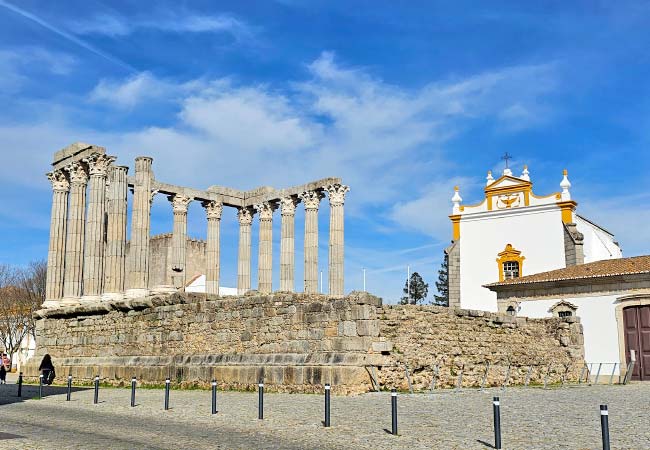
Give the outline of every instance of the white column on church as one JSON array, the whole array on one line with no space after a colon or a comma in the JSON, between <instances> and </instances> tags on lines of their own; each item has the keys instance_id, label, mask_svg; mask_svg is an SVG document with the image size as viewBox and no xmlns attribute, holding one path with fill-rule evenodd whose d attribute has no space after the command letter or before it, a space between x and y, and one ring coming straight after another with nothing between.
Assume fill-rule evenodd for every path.
<instances>
[{"instance_id":1,"label":"white column on church","mask_svg":"<svg viewBox=\"0 0 650 450\"><path fill-rule=\"evenodd\" d=\"M109 175L109 184L107 194L107 219L105 263L104 291L102 295L102 300L118 300L123 298L125 290L126 264L127 215L127 205L128 185L127 180L128 166L112 166Z\"/></svg>"},{"instance_id":2,"label":"white column on church","mask_svg":"<svg viewBox=\"0 0 650 450\"><path fill-rule=\"evenodd\" d=\"M187 235L187 215L188 207L193 199L184 195L176 194L168 197L172 205L173 211L172 259L171 261L172 279L172 283L175 289L185 288L186 276L186 257Z\"/></svg>"},{"instance_id":3,"label":"white column on church","mask_svg":"<svg viewBox=\"0 0 650 450\"><path fill-rule=\"evenodd\" d=\"M66 238L66 224L70 184L63 170L58 170L47 174L48 178L52 185L53 192L51 213L50 236L47 265L46 288L46 299L42 306L46 308L51 308L59 306L59 300L63 298L64 275L64 265Z\"/></svg>"},{"instance_id":4,"label":"white column on church","mask_svg":"<svg viewBox=\"0 0 650 450\"><path fill-rule=\"evenodd\" d=\"M309 293L318 293L318 212L320 201L325 195L320 191L308 191L301 194L300 196L305 208L304 254L304 292Z\"/></svg>"},{"instance_id":5,"label":"white column on church","mask_svg":"<svg viewBox=\"0 0 650 450\"><path fill-rule=\"evenodd\" d=\"M329 266L328 270L329 278L329 295L340 296L344 295L344 204L345 196L349 189L348 185L334 184L326 187L326 191L329 197L330 207L329 251Z\"/></svg>"},{"instance_id":6,"label":"white column on church","mask_svg":"<svg viewBox=\"0 0 650 450\"><path fill-rule=\"evenodd\" d=\"M203 201L202 206L206 209L207 223L206 262L206 293L218 295L219 291L220 267L220 225L223 208L223 203L215 201Z\"/></svg>"},{"instance_id":7,"label":"white column on church","mask_svg":"<svg viewBox=\"0 0 650 450\"><path fill-rule=\"evenodd\" d=\"M296 207L299 201L295 196L284 197L280 200L281 210L281 231L280 254L280 291L294 292L295 287L295 215Z\"/></svg>"},{"instance_id":8,"label":"white column on church","mask_svg":"<svg viewBox=\"0 0 650 450\"><path fill-rule=\"evenodd\" d=\"M88 179L87 169L82 162L74 162L64 168L68 171L71 186L70 190L67 229L65 260L64 295L63 304L73 305L78 303L82 293L82 279L86 198L86 190Z\"/></svg>"},{"instance_id":9,"label":"white column on church","mask_svg":"<svg viewBox=\"0 0 650 450\"><path fill-rule=\"evenodd\" d=\"M258 264L258 291L262 293L268 293L272 292L272 229L273 211L277 208L277 204L270 202L263 202L254 206L258 213L260 226L259 229Z\"/></svg>"},{"instance_id":10,"label":"white column on church","mask_svg":"<svg viewBox=\"0 0 650 450\"><path fill-rule=\"evenodd\" d=\"M254 211L251 207L241 207L238 212L238 218L240 226L239 231L238 267L238 279L237 288L239 294L243 294L251 289L251 227Z\"/></svg>"}]
</instances>

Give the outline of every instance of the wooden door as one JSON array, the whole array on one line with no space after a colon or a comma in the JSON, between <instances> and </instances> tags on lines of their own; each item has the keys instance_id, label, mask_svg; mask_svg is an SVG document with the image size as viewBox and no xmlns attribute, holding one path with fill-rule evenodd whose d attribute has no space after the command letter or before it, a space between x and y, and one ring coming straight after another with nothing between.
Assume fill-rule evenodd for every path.
<instances>
[{"instance_id":1,"label":"wooden door","mask_svg":"<svg viewBox=\"0 0 650 450\"><path fill-rule=\"evenodd\" d=\"M631 380L650 380L650 305L628 307L623 310L626 353L626 360L629 364L630 358L630 350L635 350L636 354L636 362L632 374Z\"/></svg>"}]
</instances>

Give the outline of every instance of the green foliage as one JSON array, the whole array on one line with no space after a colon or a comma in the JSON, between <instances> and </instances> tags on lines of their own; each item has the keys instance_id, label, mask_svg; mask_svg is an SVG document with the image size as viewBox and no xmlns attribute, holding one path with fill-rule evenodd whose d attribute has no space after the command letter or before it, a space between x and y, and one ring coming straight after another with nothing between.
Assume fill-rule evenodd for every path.
<instances>
[{"instance_id":1,"label":"green foliage","mask_svg":"<svg viewBox=\"0 0 650 450\"><path fill-rule=\"evenodd\" d=\"M417 272L413 272L409 281L408 279L403 290L404 295L400 300L400 304L411 304L413 305L422 303L428 294L428 285Z\"/></svg>"},{"instance_id":2,"label":"green foliage","mask_svg":"<svg viewBox=\"0 0 650 450\"><path fill-rule=\"evenodd\" d=\"M438 293L434 294L434 298L431 304L442 306L449 306L449 281L448 277L449 273L448 256L445 252L444 259L438 272L438 280L435 284L438 291Z\"/></svg>"}]
</instances>

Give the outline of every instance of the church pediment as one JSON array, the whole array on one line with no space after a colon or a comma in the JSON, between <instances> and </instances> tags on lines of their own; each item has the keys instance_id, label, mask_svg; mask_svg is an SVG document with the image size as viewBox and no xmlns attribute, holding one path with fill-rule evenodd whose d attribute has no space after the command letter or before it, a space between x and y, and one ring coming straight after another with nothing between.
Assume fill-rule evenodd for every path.
<instances>
[{"instance_id":1,"label":"church pediment","mask_svg":"<svg viewBox=\"0 0 650 450\"><path fill-rule=\"evenodd\" d=\"M531 188L532 184L531 182L511 176L507 175L503 175L485 188L486 193L505 190L514 190L519 189L523 191Z\"/></svg>"}]
</instances>

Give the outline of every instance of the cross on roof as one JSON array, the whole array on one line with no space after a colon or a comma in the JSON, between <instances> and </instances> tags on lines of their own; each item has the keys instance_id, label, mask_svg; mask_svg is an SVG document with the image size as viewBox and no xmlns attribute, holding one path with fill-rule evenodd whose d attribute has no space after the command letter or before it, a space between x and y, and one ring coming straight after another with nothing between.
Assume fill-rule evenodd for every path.
<instances>
[{"instance_id":1,"label":"cross on roof","mask_svg":"<svg viewBox=\"0 0 650 450\"><path fill-rule=\"evenodd\" d=\"M514 157L511 155L506 151L502 157L500 159L505 161L505 166L507 170L509 168L508 161Z\"/></svg>"}]
</instances>

